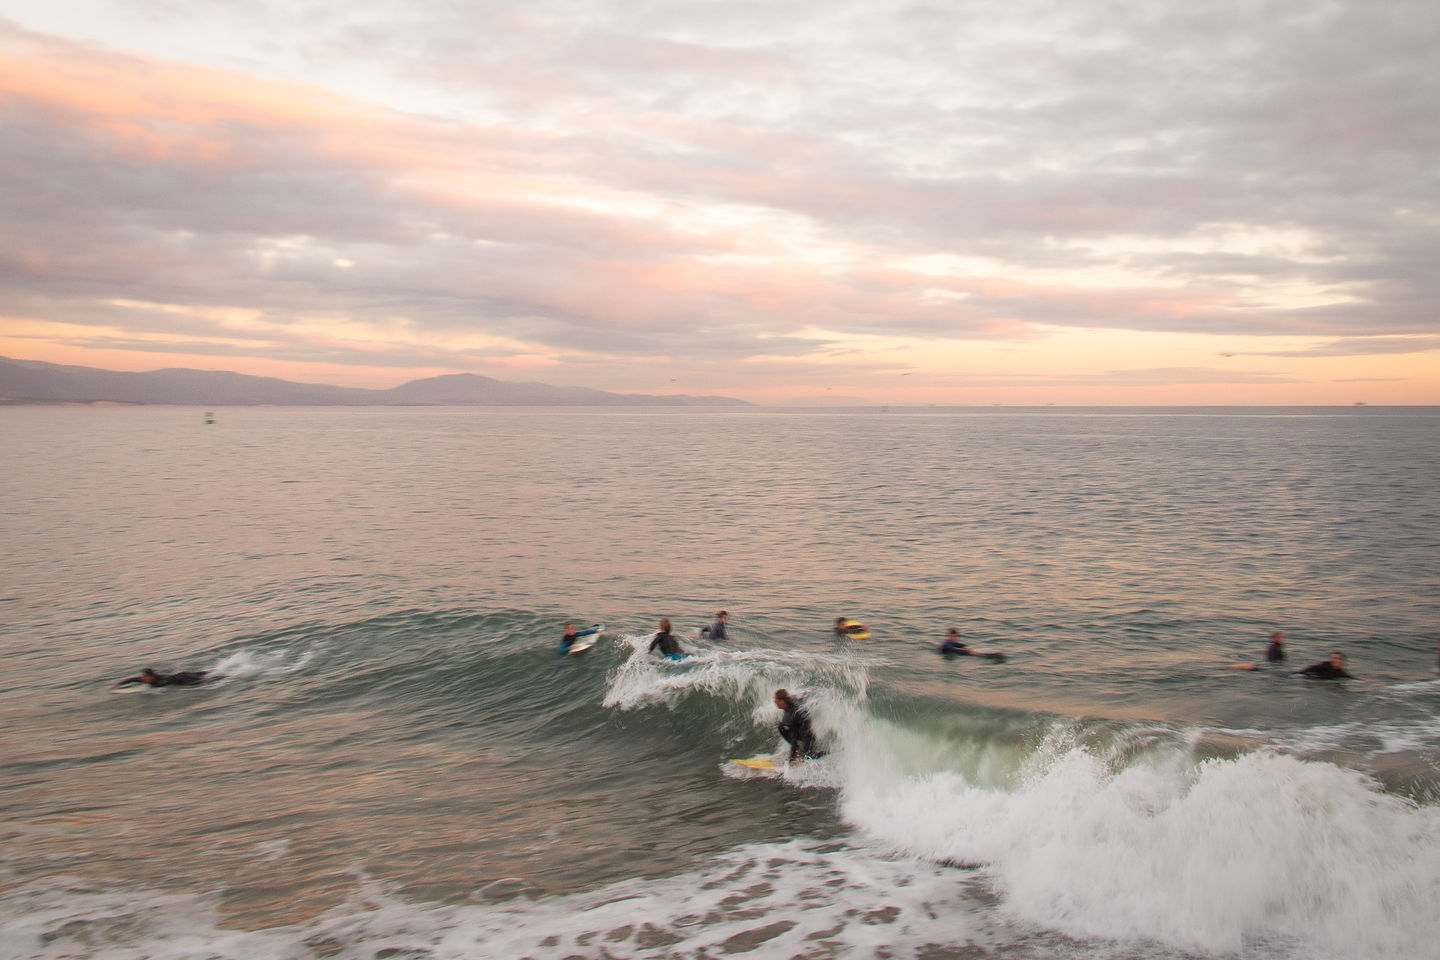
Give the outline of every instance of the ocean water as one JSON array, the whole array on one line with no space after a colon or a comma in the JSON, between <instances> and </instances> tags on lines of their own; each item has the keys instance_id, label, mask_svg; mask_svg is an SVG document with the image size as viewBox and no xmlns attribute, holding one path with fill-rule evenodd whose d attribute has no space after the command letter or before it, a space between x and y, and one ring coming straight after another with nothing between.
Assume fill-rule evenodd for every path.
<instances>
[{"instance_id":1,"label":"ocean water","mask_svg":"<svg viewBox=\"0 0 1440 960\"><path fill-rule=\"evenodd\" d=\"M1440 408L669 410L225 408L209 426L193 408L0 407L0 651L0 958L928 958L1433 958L1440 935L1440 510ZM727 762L780 749L771 694L782 686L805 694L829 754L768 778ZM145 666L219 672L215 685L114 694L113 683ZM562 660L555 649L565 620L607 625L594 651ZM670 617L691 660L659 663L645 651L660 617ZM948 627L1007 660L943 659L934 649ZM1341 649L1355 681L1313 681L1289 673ZM1287 632L1288 669L1230 670L1260 657L1272 628ZM868 623L872 640L836 642L828 627L841 615ZM732 614L728 644L698 634L721 607Z\"/></svg>"}]
</instances>

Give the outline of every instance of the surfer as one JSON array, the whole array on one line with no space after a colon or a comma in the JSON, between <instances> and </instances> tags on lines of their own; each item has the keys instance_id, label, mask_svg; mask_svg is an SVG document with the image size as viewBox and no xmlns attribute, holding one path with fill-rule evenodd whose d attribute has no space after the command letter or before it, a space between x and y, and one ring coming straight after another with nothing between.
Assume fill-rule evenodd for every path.
<instances>
[{"instance_id":1,"label":"surfer","mask_svg":"<svg viewBox=\"0 0 1440 960\"><path fill-rule=\"evenodd\" d=\"M1287 658L1283 648L1284 634L1280 631L1276 630L1271 633L1270 638L1270 643L1265 652L1265 662L1270 663L1282 662Z\"/></svg>"},{"instance_id":2,"label":"surfer","mask_svg":"<svg viewBox=\"0 0 1440 960\"><path fill-rule=\"evenodd\" d=\"M1344 669L1346 665L1346 657L1341 651L1334 651L1328 660L1317 663L1295 672L1296 674L1319 679L1356 679Z\"/></svg>"},{"instance_id":3,"label":"surfer","mask_svg":"<svg viewBox=\"0 0 1440 960\"><path fill-rule=\"evenodd\" d=\"M774 696L774 704L783 711L778 726L779 733L790 745L789 758L792 762L822 755L816 750L815 738L808 711L801 698L782 688L776 690Z\"/></svg>"},{"instance_id":4,"label":"surfer","mask_svg":"<svg viewBox=\"0 0 1440 960\"><path fill-rule=\"evenodd\" d=\"M658 647L662 656L672 660L678 661L683 659L685 655L671 633L671 621L667 618L662 618L659 622L659 630L651 641L648 650L653 651Z\"/></svg>"},{"instance_id":5,"label":"surfer","mask_svg":"<svg viewBox=\"0 0 1440 960\"><path fill-rule=\"evenodd\" d=\"M578 638L576 628L573 622L567 622L565 625L564 634L560 642L560 646L559 651L561 656L568 655L572 646Z\"/></svg>"},{"instance_id":6,"label":"surfer","mask_svg":"<svg viewBox=\"0 0 1440 960\"><path fill-rule=\"evenodd\" d=\"M1270 635L1270 642L1264 654L1264 660L1268 663L1281 663L1287 658L1283 647L1284 635L1281 631L1275 630ZM1237 663L1231 665L1231 669L1244 670L1255 670L1259 668L1253 663Z\"/></svg>"},{"instance_id":7,"label":"surfer","mask_svg":"<svg viewBox=\"0 0 1440 960\"><path fill-rule=\"evenodd\" d=\"M953 655L969 656L974 654L959 638L958 630L952 627L948 630L946 638L940 648L940 652L948 656Z\"/></svg>"},{"instance_id":8,"label":"surfer","mask_svg":"<svg viewBox=\"0 0 1440 960\"><path fill-rule=\"evenodd\" d=\"M184 671L171 674L161 674L150 668L144 668L140 674L120 681L116 684L116 688L134 684L142 684L154 687L167 686L194 686L223 679L219 676L213 676L207 671Z\"/></svg>"},{"instance_id":9,"label":"surfer","mask_svg":"<svg viewBox=\"0 0 1440 960\"><path fill-rule=\"evenodd\" d=\"M728 612L723 610L718 612L712 625L702 630L702 635L709 639L724 642L729 640L727 631L728 617Z\"/></svg>"}]
</instances>

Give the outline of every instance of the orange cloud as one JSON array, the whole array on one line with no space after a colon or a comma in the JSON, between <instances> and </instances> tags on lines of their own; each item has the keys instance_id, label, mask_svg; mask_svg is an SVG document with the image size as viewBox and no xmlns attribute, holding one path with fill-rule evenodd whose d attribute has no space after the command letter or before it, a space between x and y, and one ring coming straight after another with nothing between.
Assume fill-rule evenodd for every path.
<instances>
[{"instance_id":1,"label":"orange cloud","mask_svg":"<svg viewBox=\"0 0 1440 960\"><path fill-rule=\"evenodd\" d=\"M310 86L256 78L235 72L116 53L26 36L12 37L0 47L0 103L5 109L105 135L105 146L120 155L147 160L179 160L218 167L242 168L266 163L265 149L275 149L276 139L319 158L394 172L461 173L473 183L486 165L495 170L530 138L508 132L444 127L364 104ZM492 189L538 189L540 179L511 176L485 185Z\"/></svg>"}]
</instances>

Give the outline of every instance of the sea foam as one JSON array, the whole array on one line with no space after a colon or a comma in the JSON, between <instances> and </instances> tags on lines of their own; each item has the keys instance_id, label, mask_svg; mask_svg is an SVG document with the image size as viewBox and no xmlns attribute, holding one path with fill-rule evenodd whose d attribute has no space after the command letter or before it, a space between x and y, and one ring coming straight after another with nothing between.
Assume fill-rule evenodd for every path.
<instances>
[{"instance_id":1,"label":"sea foam","mask_svg":"<svg viewBox=\"0 0 1440 960\"><path fill-rule=\"evenodd\" d=\"M1073 937L1155 942L1174 948L1221 955L1263 948L1310 957L1424 957L1440 938L1440 810L1387 795L1361 773L1263 750L1234 759L1191 763L1181 752L1120 766L1057 734L1013 791L974 785L961 773L941 771L895 779L883 773L894 766L888 756L871 763L852 754L843 788L842 815L866 835L926 860L978 864L1008 915Z\"/></svg>"}]
</instances>

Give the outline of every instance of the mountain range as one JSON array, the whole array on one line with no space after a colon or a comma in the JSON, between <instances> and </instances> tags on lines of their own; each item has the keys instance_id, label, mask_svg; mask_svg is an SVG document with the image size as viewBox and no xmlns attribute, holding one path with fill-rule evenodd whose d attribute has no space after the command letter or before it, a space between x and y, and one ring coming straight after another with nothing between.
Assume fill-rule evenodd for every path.
<instances>
[{"instance_id":1,"label":"mountain range","mask_svg":"<svg viewBox=\"0 0 1440 960\"><path fill-rule=\"evenodd\" d=\"M364 389L305 383L219 371L168 369L144 372L125 372L0 357L0 403L102 403L205 405L511 405L619 406L748 405L744 400L713 396L624 394L579 387L559 387L536 382L509 382L466 373L414 380L386 390Z\"/></svg>"}]
</instances>

